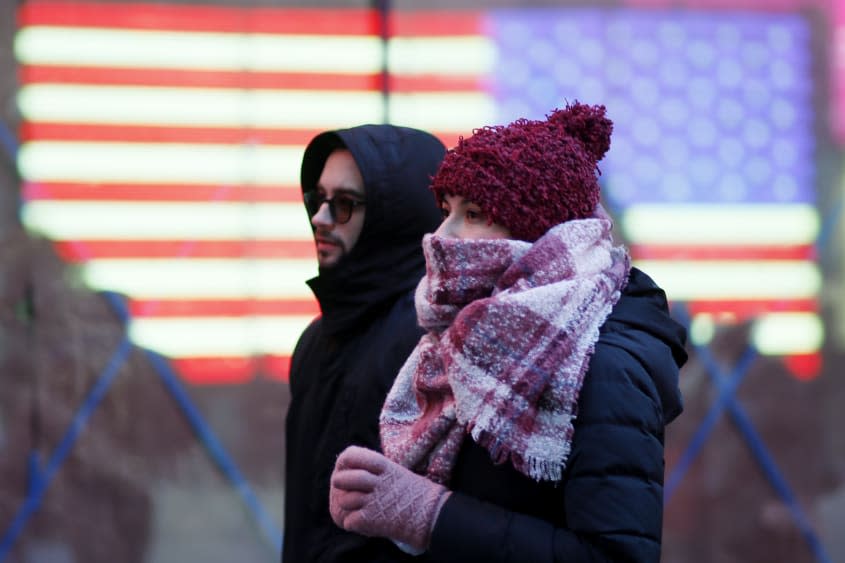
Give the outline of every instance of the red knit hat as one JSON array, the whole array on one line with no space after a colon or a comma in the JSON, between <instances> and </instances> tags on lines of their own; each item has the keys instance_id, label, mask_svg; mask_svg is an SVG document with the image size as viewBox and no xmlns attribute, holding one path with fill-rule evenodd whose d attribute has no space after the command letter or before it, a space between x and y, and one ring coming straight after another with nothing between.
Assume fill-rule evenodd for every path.
<instances>
[{"instance_id":1,"label":"red knit hat","mask_svg":"<svg viewBox=\"0 0 845 563\"><path fill-rule=\"evenodd\" d=\"M598 163L609 149L612 123L605 115L605 106L590 106L576 102L561 109L554 110L542 121L520 119L505 126L489 126L475 129L469 138L461 137L457 146L448 151L432 183L432 189L439 200L447 195L461 196L479 205L492 221L506 227L515 239L534 242L553 226L569 220L590 217L599 202Z\"/></svg>"}]
</instances>

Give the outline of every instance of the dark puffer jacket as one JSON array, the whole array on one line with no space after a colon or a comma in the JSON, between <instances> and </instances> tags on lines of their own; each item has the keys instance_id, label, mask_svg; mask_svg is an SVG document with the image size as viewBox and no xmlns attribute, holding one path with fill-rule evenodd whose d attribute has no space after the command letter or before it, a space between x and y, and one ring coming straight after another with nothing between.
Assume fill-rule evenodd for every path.
<instances>
[{"instance_id":1,"label":"dark puffer jacket","mask_svg":"<svg viewBox=\"0 0 845 563\"><path fill-rule=\"evenodd\" d=\"M597 562L657 563L660 559L663 505L664 427L683 410L678 383L679 369L686 360L684 329L669 317L665 295L646 274L633 268L626 290L602 328L579 398L572 449L561 483L538 483L514 470L510 464L493 465L487 451L466 438L449 485L454 492L445 504L436 523L428 552L418 560L444 562L574 563Z\"/></svg>"},{"instance_id":2,"label":"dark puffer jacket","mask_svg":"<svg viewBox=\"0 0 845 563\"><path fill-rule=\"evenodd\" d=\"M427 186L446 150L434 136L412 129L382 125L369 125L318 135L307 147L302 165L302 191L314 190L329 153L341 143L351 151L364 180L367 203L361 235L352 250L333 268L321 269L319 276L308 282L320 304L322 315L305 330L295 349L290 370L291 402L286 421L285 529L283 555L284 563L393 561L407 558L388 540L366 538L341 530L333 522L328 511L329 480L337 455L351 443L379 450L378 418L384 399L399 369L423 333L417 324L412 293L426 269L421 248L422 235L437 229L441 214Z\"/></svg>"}]
</instances>

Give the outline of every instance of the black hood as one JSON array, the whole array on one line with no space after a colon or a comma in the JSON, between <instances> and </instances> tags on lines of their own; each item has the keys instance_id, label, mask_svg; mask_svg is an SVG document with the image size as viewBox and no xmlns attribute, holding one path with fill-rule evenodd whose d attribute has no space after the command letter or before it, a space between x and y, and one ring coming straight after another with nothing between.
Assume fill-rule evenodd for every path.
<instances>
[{"instance_id":1,"label":"black hood","mask_svg":"<svg viewBox=\"0 0 845 563\"><path fill-rule=\"evenodd\" d=\"M633 355L650 372L662 401L665 423L670 422L682 412L683 407L678 378L679 369L687 360L685 328L671 318L665 294L650 277L636 268L632 268L626 288L601 330L602 341L621 347Z\"/></svg>"},{"instance_id":2,"label":"black hood","mask_svg":"<svg viewBox=\"0 0 845 563\"><path fill-rule=\"evenodd\" d=\"M365 125L352 128L326 132L315 137L306 148L301 169L301 185L303 193L314 190L330 153L337 148L348 148L355 160L363 178L367 201L362 231L351 251L330 268L320 268L318 277L307 281L322 307L324 329L331 334L352 329L370 315L389 305L400 295L414 288L426 269L420 241L424 235L437 229L441 219L441 214L429 185L445 153L445 147L435 136L419 130L389 125Z\"/></svg>"}]
</instances>

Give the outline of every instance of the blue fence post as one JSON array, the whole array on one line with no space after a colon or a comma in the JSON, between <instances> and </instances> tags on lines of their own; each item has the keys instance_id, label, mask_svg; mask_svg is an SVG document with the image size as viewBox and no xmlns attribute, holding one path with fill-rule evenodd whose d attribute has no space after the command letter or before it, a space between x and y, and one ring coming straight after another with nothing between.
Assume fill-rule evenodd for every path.
<instances>
[{"instance_id":1,"label":"blue fence post","mask_svg":"<svg viewBox=\"0 0 845 563\"><path fill-rule=\"evenodd\" d=\"M94 411L102 400L134 347L125 334L120 343L84 401L58 445L42 469L38 452L32 452L28 458L29 480L26 498L0 539L0 563L6 558L31 517L38 509L51 482L72 449ZM144 351L166 387L188 419L191 426L213 461L220 469L243 501L251 517L257 524L264 538L277 553L281 553L282 535L269 516L235 464L195 407L167 361L163 357L148 350ZM107 292L104 295L124 325L124 334L130 318L124 299L116 294Z\"/></svg>"},{"instance_id":2,"label":"blue fence post","mask_svg":"<svg viewBox=\"0 0 845 563\"><path fill-rule=\"evenodd\" d=\"M100 375L82 405L73 418L71 424L42 470L37 456L30 456L29 461L30 471L35 471L30 477L30 484L27 496L0 540L0 563L5 559L30 518L38 509L52 480L74 445L94 411L102 399L128 357L131 350L131 345L127 337L124 337L113 354L106 367Z\"/></svg>"},{"instance_id":3,"label":"blue fence post","mask_svg":"<svg viewBox=\"0 0 845 563\"><path fill-rule=\"evenodd\" d=\"M18 149L18 143L15 136L5 122L0 121L0 143L13 165L16 165Z\"/></svg>"},{"instance_id":4,"label":"blue fence post","mask_svg":"<svg viewBox=\"0 0 845 563\"><path fill-rule=\"evenodd\" d=\"M142 349L170 394L174 399L208 454L238 494L268 544L280 554L282 545L282 535L234 462L193 403L187 392L165 357L150 350ZM123 307L123 301L117 294L106 292L105 297L116 308Z\"/></svg>"},{"instance_id":5,"label":"blue fence post","mask_svg":"<svg viewBox=\"0 0 845 563\"><path fill-rule=\"evenodd\" d=\"M754 349L748 348L744 353L726 382L722 382L719 386L719 396L711 406L692 439L667 480L665 490L664 503L668 503L710 435L723 411L727 408L729 402L739 386L757 355Z\"/></svg>"},{"instance_id":6,"label":"blue fence post","mask_svg":"<svg viewBox=\"0 0 845 563\"><path fill-rule=\"evenodd\" d=\"M792 518L811 550L818 563L832 563L825 549L773 458L756 432L751 421L736 399L736 392L741 382L757 355L756 351L752 346L748 347L729 375L725 375L708 348L700 345L694 345L695 352L702 363L708 376L719 391L719 396L709 410L684 453L667 481L665 503L669 500L709 436L720 414L727 409L732 419L772 487L788 507ZM686 308L682 306L676 310L676 318L689 329L690 321Z\"/></svg>"},{"instance_id":7,"label":"blue fence post","mask_svg":"<svg viewBox=\"0 0 845 563\"><path fill-rule=\"evenodd\" d=\"M235 464L194 405L169 363L164 357L146 349L146 354L170 393L176 401L211 458L221 471L238 494L267 542L280 554L282 546L282 535Z\"/></svg>"}]
</instances>

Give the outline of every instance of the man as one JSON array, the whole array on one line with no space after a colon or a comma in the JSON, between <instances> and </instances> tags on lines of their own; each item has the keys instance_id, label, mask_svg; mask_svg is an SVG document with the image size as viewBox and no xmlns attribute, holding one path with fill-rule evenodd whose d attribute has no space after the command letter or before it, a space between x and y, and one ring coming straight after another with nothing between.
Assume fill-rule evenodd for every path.
<instances>
[{"instance_id":1,"label":"man","mask_svg":"<svg viewBox=\"0 0 845 563\"><path fill-rule=\"evenodd\" d=\"M334 524L328 510L329 480L337 455L351 443L379 450L378 418L385 396L400 368L422 334L416 322L413 293L426 268L420 242L425 233L435 231L442 217L428 186L445 152L443 144L430 134L413 129L387 125L368 125L318 134L305 149L301 172L303 197L313 228L320 274L308 282L320 305L322 314L304 331L293 354L290 373L291 401L286 423L285 535L282 561L286 563L400 561L407 557L390 542L345 532Z\"/></svg>"}]
</instances>

